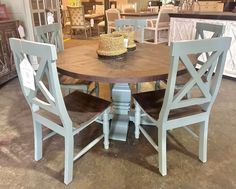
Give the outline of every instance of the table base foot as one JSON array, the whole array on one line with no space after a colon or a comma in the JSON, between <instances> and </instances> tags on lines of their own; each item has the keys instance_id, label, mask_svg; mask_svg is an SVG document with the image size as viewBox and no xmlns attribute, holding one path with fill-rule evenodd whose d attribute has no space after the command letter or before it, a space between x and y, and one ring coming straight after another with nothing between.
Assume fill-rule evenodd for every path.
<instances>
[{"instance_id":1,"label":"table base foot","mask_svg":"<svg viewBox=\"0 0 236 189\"><path fill-rule=\"evenodd\" d=\"M114 115L113 120L112 118L111 126L110 139L122 141L126 141L128 129L129 120L129 116L127 115Z\"/></svg>"}]
</instances>

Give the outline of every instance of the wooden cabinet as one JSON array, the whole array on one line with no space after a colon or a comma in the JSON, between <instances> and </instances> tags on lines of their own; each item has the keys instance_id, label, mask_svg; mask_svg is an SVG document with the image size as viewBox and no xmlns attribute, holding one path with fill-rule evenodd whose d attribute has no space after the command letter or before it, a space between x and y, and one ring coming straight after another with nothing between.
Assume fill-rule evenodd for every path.
<instances>
[{"instance_id":1,"label":"wooden cabinet","mask_svg":"<svg viewBox=\"0 0 236 189\"><path fill-rule=\"evenodd\" d=\"M223 12L224 5L225 4L218 1L198 1L198 2L200 6L200 11L203 12ZM198 11L198 8L193 7L193 11Z\"/></svg>"},{"instance_id":2,"label":"wooden cabinet","mask_svg":"<svg viewBox=\"0 0 236 189\"><path fill-rule=\"evenodd\" d=\"M18 28L18 21L14 20L10 20L8 21L0 21L0 85L13 78L14 77L16 77L16 71L12 54L10 49L9 42L9 38L13 37L17 37L18 38L19 36L17 28Z\"/></svg>"}]
</instances>

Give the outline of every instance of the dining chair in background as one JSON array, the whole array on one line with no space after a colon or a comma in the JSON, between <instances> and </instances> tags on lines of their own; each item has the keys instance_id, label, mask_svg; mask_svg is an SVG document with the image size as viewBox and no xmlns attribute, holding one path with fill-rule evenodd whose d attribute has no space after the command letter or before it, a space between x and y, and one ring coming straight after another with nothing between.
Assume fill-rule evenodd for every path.
<instances>
[{"instance_id":1,"label":"dining chair in background","mask_svg":"<svg viewBox=\"0 0 236 189\"><path fill-rule=\"evenodd\" d=\"M105 13L104 5L95 5L95 14L102 15Z\"/></svg>"},{"instance_id":2,"label":"dining chair in background","mask_svg":"<svg viewBox=\"0 0 236 189\"><path fill-rule=\"evenodd\" d=\"M105 5L96 5L95 8L95 13L100 15L105 13L104 6ZM104 31L105 27L105 22L103 17L102 20L98 22L97 26L98 34L99 36L101 32L101 27Z\"/></svg>"},{"instance_id":3,"label":"dining chair in background","mask_svg":"<svg viewBox=\"0 0 236 189\"><path fill-rule=\"evenodd\" d=\"M153 44L154 43L155 44L166 42L168 41L168 33L169 29L170 21L169 13L171 13L175 11L176 10L172 7L164 7L162 6L160 10L156 19L147 19L147 25L144 30L145 33L152 33L152 36L154 32ZM166 32L166 37L163 39L161 39L160 31L161 32ZM145 42L149 43L153 43L149 41L151 40L150 39L145 39Z\"/></svg>"},{"instance_id":4,"label":"dining chair in background","mask_svg":"<svg viewBox=\"0 0 236 189\"><path fill-rule=\"evenodd\" d=\"M137 3L132 3L134 4L130 3L127 3L129 4L122 4L122 13L133 13L137 12Z\"/></svg>"},{"instance_id":5,"label":"dining chair in background","mask_svg":"<svg viewBox=\"0 0 236 189\"><path fill-rule=\"evenodd\" d=\"M199 159L203 162L207 162L207 146L208 126L210 113L220 87L226 56L231 43L231 37L222 37L217 38L189 41L172 42L171 47L170 68L168 76L167 88L165 89L148 92L133 94L135 106L135 138L139 139L140 130L153 147L158 151L159 169L161 175L165 176L167 173L167 131L195 124L194 127L199 127L199 136L193 130L187 129L194 137L199 139ZM176 86L176 79L180 63L185 66L191 77L185 85L178 91L175 90ZM145 129L141 126L142 119L144 115L149 118L158 131L158 143L157 145ZM210 56L203 66L197 71L194 66L197 62L198 53L211 52ZM186 98L186 94L197 84L197 90L192 98ZM206 80L202 80L202 76L208 71L208 76Z\"/></svg>"},{"instance_id":6,"label":"dining chair in background","mask_svg":"<svg viewBox=\"0 0 236 189\"><path fill-rule=\"evenodd\" d=\"M72 37L73 31L80 30L84 30L86 39L88 38L87 30L89 30L90 34L90 36L92 35L91 31L91 27L90 22L86 21L85 19L84 10L83 6L78 7L72 6L67 6L67 9L69 14L71 26L70 28L71 32L71 39Z\"/></svg>"},{"instance_id":7,"label":"dining chair in background","mask_svg":"<svg viewBox=\"0 0 236 189\"><path fill-rule=\"evenodd\" d=\"M115 22L115 20L117 20L121 18L120 15L120 11L118 9L112 8L110 9L109 9L105 11L107 23L107 33L110 33L116 29Z\"/></svg>"},{"instance_id":8,"label":"dining chair in background","mask_svg":"<svg viewBox=\"0 0 236 189\"><path fill-rule=\"evenodd\" d=\"M69 184L73 178L73 162L75 161L83 155L103 138L104 138L104 148L109 149L109 126L108 115L110 107L110 102L91 95L76 91L63 98L60 88L56 64L57 56L56 49L54 45L35 42L11 38L10 41L10 46L13 53L16 68L22 91L30 108L32 113L34 133L35 160L37 161L42 158L42 142L56 134L58 134L64 137L65 148L64 157L64 183ZM74 156L74 136L79 133L84 129L91 125L97 125L95 124L90 124L102 117L103 134L95 139L82 149L78 154ZM28 88L25 82L25 71L20 64L27 64L21 60L27 61L30 56L35 56L41 60L38 70L32 74L31 82L30 86L34 86L36 88ZM43 126L49 129L51 132L47 135L43 137L42 130ZM45 76L47 79L48 83L51 88L45 84ZM28 71L31 67L32 71L33 69L28 61Z\"/></svg>"},{"instance_id":9,"label":"dining chair in background","mask_svg":"<svg viewBox=\"0 0 236 189\"><path fill-rule=\"evenodd\" d=\"M34 28L36 37L38 42L47 43L52 44L56 46L57 52L62 52L63 50L62 37L60 29L60 25L57 23L53 24L40 26L37 26ZM98 82L94 82L77 79L68 76L62 75L60 73L59 78L62 89L63 88L66 96L68 94L72 91L75 90L79 90L90 94L95 93L97 97L98 95L99 97L99 86ZM92 85L94 85L93 89ZM89 89L92 88L91 90Z\"/></svg>"}]
</instances>

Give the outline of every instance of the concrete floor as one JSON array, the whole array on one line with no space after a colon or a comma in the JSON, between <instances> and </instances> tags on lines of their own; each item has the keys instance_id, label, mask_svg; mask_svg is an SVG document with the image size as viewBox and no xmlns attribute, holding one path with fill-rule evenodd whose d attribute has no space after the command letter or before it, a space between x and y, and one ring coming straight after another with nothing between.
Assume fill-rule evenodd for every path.
<instances>
[{"instance_id":1,"label":"concrete floor","mask_svg":"<svg viewBox=\"0 0 236 189\"><path fill-rule=\"evenodd\" d=\"M158 173L157 157L157 153L141 134L140 140L134 139L134 125L130 124L128 136L128 140L124 142L111 141L110 149L105 151L101 142L81 158L74 163L74 178L72 183L68 186L63 185L64 149L63 138L59 136L55 136L45 142L43 148L43 159L37 162L33 160L34 155L33 134L32 120L30 111L23 97L18 83L18 79L15 79L0 87L0 189L40 188L41 189L48 188L52 189L67 188L90 189L160 189L216 189L220 188L231 189L236 188L236 139L235 135L236 131L236 80L223 79L221 88L215 104L212 110L209 126L208 149L208 161L204 164L198 160L198 142L191 137L185 130L181 129L172 130L169 134L167 142L168 175L163 177ZM101 132L101 127L97 124L77 136L75 142L75 149L79 149L87 143L89 138L94 137ZM101 97L109 99L108 84L101 84ZM157 131L149 126L148 130L154 138L157 138ZM66 47L78 44L77 42L71 41ZM146 84L145 89L151 89L153 84Z\"/></svg>"}]
</instances>

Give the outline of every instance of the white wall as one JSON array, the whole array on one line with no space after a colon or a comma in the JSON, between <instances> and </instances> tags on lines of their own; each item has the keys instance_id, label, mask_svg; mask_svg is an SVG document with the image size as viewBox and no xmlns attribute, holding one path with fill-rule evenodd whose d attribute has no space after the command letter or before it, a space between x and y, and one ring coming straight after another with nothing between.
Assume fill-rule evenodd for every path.
<instances>
[{"instance_id":1,"label":"white wall","mask_svg":"<svg viewBox=\"0 0 236 189\"><path fill-rule=\"evenodd\" d=\"M32 22L29 6L29 0L2 0L0 1L2 4L6 4L7 10L9 15L11 19L15 19L20 21L23 25L26 31L25 30L26 36L26 38L32 40L34 39L33 33Z\"/></svg>"}]
</instances>

